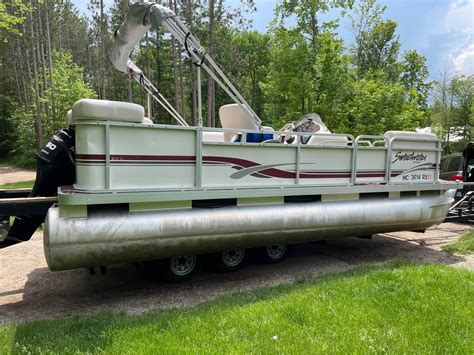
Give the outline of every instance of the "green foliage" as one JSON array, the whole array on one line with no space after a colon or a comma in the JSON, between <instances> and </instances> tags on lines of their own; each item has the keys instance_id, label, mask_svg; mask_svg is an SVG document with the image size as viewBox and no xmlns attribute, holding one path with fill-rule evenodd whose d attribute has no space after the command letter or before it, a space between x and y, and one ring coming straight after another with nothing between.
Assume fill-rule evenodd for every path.
<instances>
[{"instance_id":1,"label":"green foliage","mask_svg":"<svg viewBox=\"0 0 474 355\"><path fill-rule=\"evenodd\" d=\"M400 84L394 84L384 81L384 79L377 78L375 79L363 79L355 83L353 89L353 95L348 104L347 120L349 124L349 129L354 135L365 134L380 134L389 130L406 130L411 131L418 127L423 114L417 110L416 103L411 95L406 99L404 87Z\"/></svg>"},{"instance_id":2,"label":"green foliage","mask_svg":"<svg viewBox=\"0 0 474 355\"><path fill-rule=\"evenodd\" d=\"M471 231L464 234L457 240L454 242L449 244L442 247L442 250L451 253L455 253L465 255L474 254L474 232Z\"/></svg>"},{"instance_id":3,"label":"green foliage","mask_svg":"<svg viewBox=\"0 0 474 355\"><path fill-rule=\"evenodd\" d=\"M360 64L360 71L363 77L366 76L370 77L378 75L382 72L386 75L388 79L397 80L398 77L397 62L400 46L399 38L396 34L397 22L390 20L386 20L375 24L364 36L366 40L362 42Z\"/></svg>"},{"instance_id":4,"label":"green foliage","mask_svg":"<svg viewBox=\"0 0 474 355\"><path fill-rule=\"evenodd\" d=\"M431 109L432 117L432 124L439 127L439 136L445 140L444 151L447 154L462 151L466 144L473 140L474 111L474 75L466 76L458 76L451 78L446 74L439 80L434 82L434 102Z\"/></svg>"},{"instance_id":5,"label":"green foliage","mask_svg":"<svg viewBox=\"0 0 474 355\"><path fill-rule=\"evenodd\" d=\"M5 156L9 152L15 141L14 132L15 128L14 122L10 118L12 113L15 109L15 106L10 95L0 94L0 128L1 126L0 135L0 157Z\"/></svg>"},{"instance_id":6,"label":"green foliage","mask_svg":"<svg viewBox=\"0 0 474 355\"><path fill-rule=\"evenodd\" d=\"M43 99L43 103L51 103L54 95L55 105L55 111L52 118L44 120L45 138L50 136L58 130L66 126L66 117L67 113L72 107L75 102L84 98L96 98L97 94L83 81L83 69L72 61L72 55L68 52L54 51L52 56L54 68L53 72L54 86L54 92L48 92L47 99Z\"/></svg>"},{"instance_id":7,"label":"green foliage","mask_svg":"<svg viewBox=\"0 0 474 355\"><path fill-rule=\"evenodd\" d=\"M14 1L10 3L4 3L3 0L0 4L0 37L4 43L8 42L9 35L20 35L20 30L19 32L18 26L24 23L25 19L24 14L30 9L20 1Z\"/></svg>"},{"instance_id":8,"label":"green foliage","mask_svg":"<svg viewBox=\"0 0 474 355\"><path fill-rule=\"evenodd\" d=\"M302 35L283 28L279 28L275 30L271 43L270 55L272 60L269 64L269 71L267 83L260 83L267 98L267 105L265 119L265 123L275 125L281 126L286 122L297 119L300 115L306 111L306 106L310 98L311 91L309 79L307 76L309 66L309 49L307 43Z\"/></svg>"},{"instance_id":9,"label":"green foliage","mask_svg":"<svg viewBox=\"0 0 474 355\"><path fill-rule=\"evenodd\" d=\"M96 98L96 93L83 81L83 70L77 64L73 63L71 54L67 52L55 51L53 57L54 70L53 75L55 85L54 91L50 88L42 98L42 104L51 104L54 97L55 107L55 111L48 117L43 113L42 119L43 127L43 138L47 139L58 130L67 126L66 119L67 112L77 100L84 98ZM15 104L9 120L12 124L13 132L15 143L11 145L9 154L12 154L16 156L20 165L27 166L35 166L34 152L36 151L35 139L34 118L35 107L31 104L26 110Z\"/></svg>"},{"instance_id":10,"label":"green foliage","mask_svg":"<svg viewBox=\"0 0 474 355\"><path fill-rule=\"evenodd\" d=\"M418 53L414 50L408 50L403 55L403 60L401 63L401 71L400 80L407 90L414 90L414 94L418 95L417 99L418 107L422 110L426 110L428 97L431 84L427 82L429 74L426 64L426 58Z\"/></svg>"},{"instance_id":11,"label":"green foliage","mask_svg":"<svg viewBox=\"0 0 474 355\"><path fill-rule=\"evenodd\" d=\"M221 297L194 307L157 311L139 316L111 313L0 326L0 353L132 353L141 354L164 353L230 353L234 354L257 353L288 353L292 354L315 353L438 353L471 353L474 346L474 273L448 266L416 264L407 262L395 262L380 266L360 267L349 271L329 274L292 284Z\"/></svg>"},{"instance_id":12,"label":"green foliage","mask_svg":"<svg viewBox=\"0 0 474 355\"><path fill-rule=\"evenodd\" d=\"M34 152L36 151L34 122L34 107L32 106L27 112L19 108L16 109L11 116L11 120L15 125L15 135L16 141L9 154L16 156L18 165L28 167L33 167L35 163Z\"/></svg>"}]
</instances>

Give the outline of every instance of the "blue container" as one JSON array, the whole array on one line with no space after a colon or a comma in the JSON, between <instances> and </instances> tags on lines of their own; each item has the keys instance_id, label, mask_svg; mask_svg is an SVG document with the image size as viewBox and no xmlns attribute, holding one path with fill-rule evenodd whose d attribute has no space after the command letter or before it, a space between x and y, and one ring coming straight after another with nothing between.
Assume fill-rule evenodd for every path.
<instances>
[{"instance_id":1,"label":"blue container","mask_svg":"<svg viewBox=\"0 0 474 355\"><path fill-rule=\"evenodd\" d=\"M271 133L262 133L264 134L258 133L247 133L246 140L250 143L259 143L264 141L269 140L274 138L274 135Z\"/></svg>"}]
</instances>

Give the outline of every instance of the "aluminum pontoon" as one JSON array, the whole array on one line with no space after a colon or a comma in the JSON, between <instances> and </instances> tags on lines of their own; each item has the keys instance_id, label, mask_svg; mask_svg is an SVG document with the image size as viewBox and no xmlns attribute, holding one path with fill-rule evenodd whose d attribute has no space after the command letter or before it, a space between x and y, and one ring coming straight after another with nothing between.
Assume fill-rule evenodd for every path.
<instances>
[{"instance_id":1,"label":"aluminum pontoon","mask_svg":"<svg viewBox=\"0 0 474 355\"><path fill-rule=\"evenodd\" d=\"M75 127L75 185L59 187L58 203L49 209L44 228L44 247L50 270L58 270L161 259L165 259L168 270L175 278L186 278L195 271L196 255L215 253L217 262L227 270L234 270L241 265L245 249L259 247L269 263L284 259L286 244L405 230L421 230L440 223L445 218L459 184L438 180L441 142L434 135L409 132L387 132L382 136L358 136L331 133L317 115L304 116L299 123L286 125L281 132L262 126L260 119L174 13L158 4L139 2L131 6L127 19L117 32L110 58L115 67L137 81L148 93L149 100L156 99L180 125L155 125L146 117L144 108L137 104L86 99L76 102L69 116ZM234 103L220 107L219 115L222 128L203 128L201 106L197 128L189 126L129 58L130 52L147 31L163 25L183 44L190 59L196 64L199 104L201 67L229 94Z\"/></svg>"}]
</instances>

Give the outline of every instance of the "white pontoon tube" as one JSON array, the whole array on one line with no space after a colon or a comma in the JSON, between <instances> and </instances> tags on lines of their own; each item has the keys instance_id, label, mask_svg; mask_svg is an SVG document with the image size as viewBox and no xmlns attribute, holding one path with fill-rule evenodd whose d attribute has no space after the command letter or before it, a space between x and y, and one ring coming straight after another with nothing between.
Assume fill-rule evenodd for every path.
<instances>
[{"instance_id":1,"label":"white pontoon tube","mask_svg":"<svg viewBox=\"0 0 474 355\"><path fill-rule=\"evenodd\" d=\"M187 126L186 122L143 74L142 72L129 58L133 49L150 29L158 29L160 25L166 27L170 32L185 48L190 59L198 68L198 78L199 76L199 68L202 67L234 101L238 104L250 115L257 125L261 128L261 120L227 77L213 60L206 53L204 49L173 11L158 4L144 1L139 1L131 5L125 21L116 33L115 40L109 55L111 61L115 68L127 74L136 81L151 95L181 124Z\"/></svg>"}]
</instances>

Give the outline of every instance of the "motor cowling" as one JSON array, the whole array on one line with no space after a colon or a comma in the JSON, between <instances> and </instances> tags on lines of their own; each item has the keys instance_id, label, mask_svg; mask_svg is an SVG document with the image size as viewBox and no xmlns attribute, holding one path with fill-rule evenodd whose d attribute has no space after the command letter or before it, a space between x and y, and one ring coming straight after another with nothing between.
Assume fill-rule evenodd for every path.
<instances>
[{"instance_id":1,"label":"motor cowling","mask_svg":"<svg viewBox=\"0 0 474 355\"><path fill-rule=\"evenodd\" d=\"M73 127L62 129L55 133L36 155L37 166L35 183L29 197L41 197L57 196L58 187L63 186L72 185L75 181L75 131ZM16 216L6 239L0 243L0 248L2 248L25 241L29 240L37 229L45 220L46 214Z\"/></svg>"}]
</instances>

